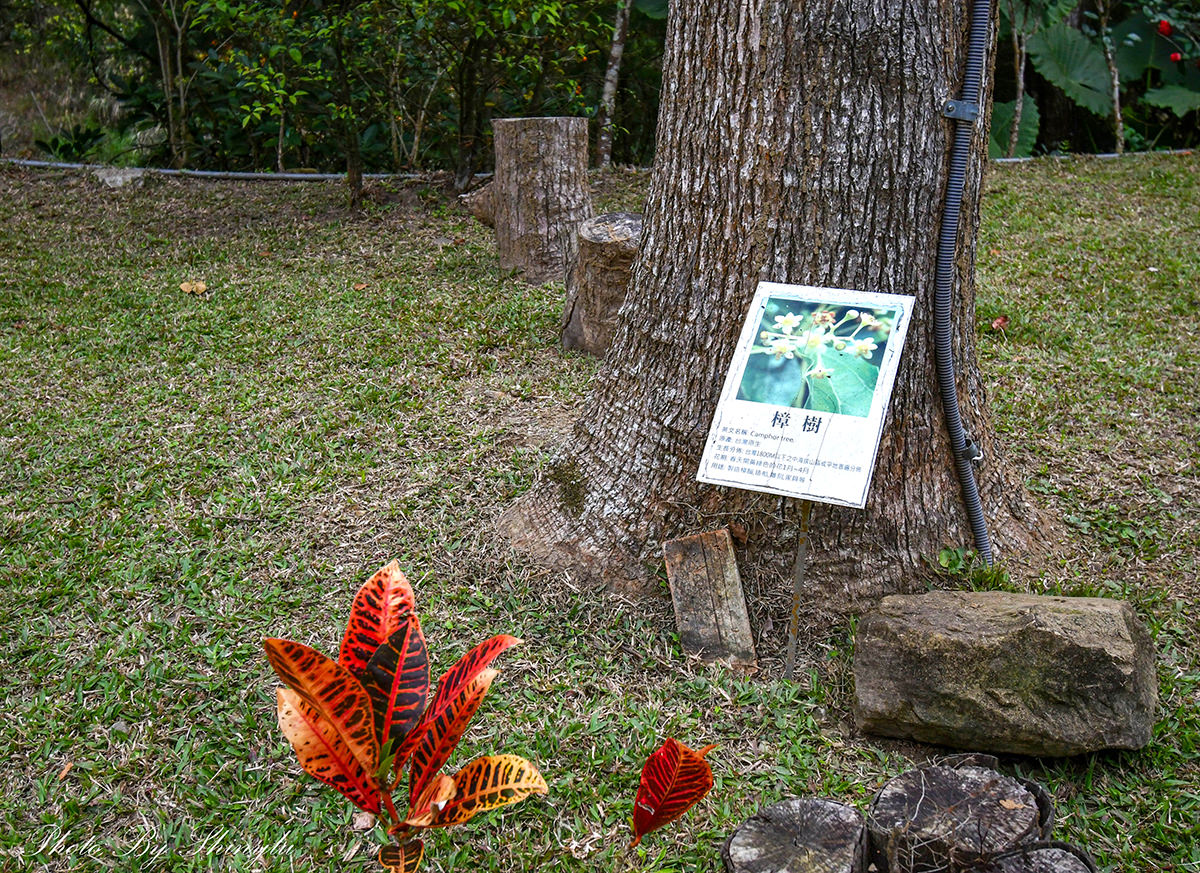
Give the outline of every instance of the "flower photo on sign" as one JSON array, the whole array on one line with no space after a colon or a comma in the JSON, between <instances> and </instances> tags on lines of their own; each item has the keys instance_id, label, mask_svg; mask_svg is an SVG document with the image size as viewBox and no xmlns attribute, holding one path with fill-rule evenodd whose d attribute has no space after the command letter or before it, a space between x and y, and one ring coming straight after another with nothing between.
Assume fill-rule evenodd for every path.
<instances>
[{"instance_id":1,"label":"flower photo on sign","mask_svg":"<svg viewBox=\"0 0 1200 873\"><path fill-rule=\"evenodd\" d=\"M851 307L821 302L772 297L767 302L738 390L737 399L800 409L865 417L869 416L884 351L895 324L896 310Z\"/></svg>"}]
</instances>

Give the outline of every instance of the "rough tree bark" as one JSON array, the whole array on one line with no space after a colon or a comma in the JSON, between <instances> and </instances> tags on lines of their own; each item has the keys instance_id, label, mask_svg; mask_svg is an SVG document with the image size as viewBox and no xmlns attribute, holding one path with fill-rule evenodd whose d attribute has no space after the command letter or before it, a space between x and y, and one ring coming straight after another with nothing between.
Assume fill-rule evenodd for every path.
<instances>
[{"instance_id":1,"label":"rough tree bark","mask_svg":"<svg viewBox=\"0 0 1200 873\"><path fill-rule=\"evenodd\" d=\"M564 348L568 350L580 350L601 357L607 352L620 309L626 297L633 264L638 252L642 234L642 217L640 213L609 213L589 218L579 228L577 253L566 278L566 298L560 333Z\"/></svg>"},{"instance_id":2,"label":"rough tree bark","mask_svg":"<svg viewBox=\"0 0 1200 873\"><path fill-rule=\"evenodd\" d=\"M501 268L522 270L525 281L535 284L564 278L575 255L579 225L593 214L587 178L587 119L571 117L497 119L493 121L496 169L491 189L491 206Z\"/></svg>"},{"instance_id":3,"label":"rough tree bark","mask_svg":"<svg viewBox=\"0 0 1200 873\"><path fill-rule=\"evenodd\" d=\"M612 347L571 439L528 495L507 511L500 525L516 546L580 576L642 591L659 563L661 541L728 522L745 531L742 571L787 575L798 511L792 501L695 483L698 460L749 301L760 279L916 295L917 303L866 510L816 506L808 561L815 609L854 610L883 593L915 588L926 558L945 545L971 544L935 382L932 308L938 227L953 128L939 112L945 98L957 98L965 63L969 6L968 0L716 0L706 4L673 4L667 39L655 172L648 200L642 250ZM988 416L974 348L974 251L987 138L981 121L973 146L960 231L954 340L964 421L986 452L980 494L999 556L1030 545L1034 519L1020 484L1008 476ZM992 91L988 59L984 105Z\"/></svg>"}]
</instances>

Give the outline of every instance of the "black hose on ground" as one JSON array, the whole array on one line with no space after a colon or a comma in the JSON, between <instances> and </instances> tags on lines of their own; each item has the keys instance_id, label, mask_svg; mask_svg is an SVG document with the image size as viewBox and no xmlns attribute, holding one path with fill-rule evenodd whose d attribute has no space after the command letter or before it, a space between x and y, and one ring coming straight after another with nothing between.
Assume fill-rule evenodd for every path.
<instances>
[{"instance_id":1,"label":"black hose on ground","mask_svg":"<svg viewBox=\"0 0 1200 873\"><path fill-rule=\"evenodd\" d=\"M958 230L966 172L976 120L979 116L982 78L987 51L992 7L991 0L975 0L972 10L966 69L960 101L946 101L945 114L956 121L937 254L934 318L936 369L952 451L963 494L963 501L974 537L976 550L988 567L993 563L992 549L975 477L974 465L979 456L978 448L964 431L959 407L951 338L951 318Z\"/></svg>"}]
</instances>

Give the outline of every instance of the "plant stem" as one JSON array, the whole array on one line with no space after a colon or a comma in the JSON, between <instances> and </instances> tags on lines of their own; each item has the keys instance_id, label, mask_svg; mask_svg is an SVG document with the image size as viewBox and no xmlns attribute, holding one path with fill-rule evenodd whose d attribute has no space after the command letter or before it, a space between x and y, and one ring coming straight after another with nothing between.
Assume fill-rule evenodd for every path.
<instances>
[{"instance_id":1,"label":"plant stem","mask_svg":"<svg viewBox=\"0 0 1200 873\"><path fill-rule=\"evenodd\" d=\"M400 824L402 821L398 814L391 796L390 792L383 792L382 796L386 810L388 813L393 827Z\"/></svg>"}]
</instances>

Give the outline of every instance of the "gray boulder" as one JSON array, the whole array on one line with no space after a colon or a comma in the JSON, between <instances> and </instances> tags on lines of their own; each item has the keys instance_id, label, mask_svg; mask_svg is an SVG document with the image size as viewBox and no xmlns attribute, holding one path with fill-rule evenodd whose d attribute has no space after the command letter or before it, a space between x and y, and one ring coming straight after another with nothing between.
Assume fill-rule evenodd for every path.
<instances>
[{"instance_id":1,"label":"gray boulder","mask_svg":"<svg viewBox=\"0 0 1200 873\"><path fill-rule=\"evenodd\" d=\"M1128 602L1096 598L1070 598L991 592L937 592L887 597L858 623L854 659L856 721L864 732L970 749L1041 756L1065 756L1109 748L1138 749L1150 741L1157 699L1154 649L1149 633Z\"/></svg>"}]
</instances>

